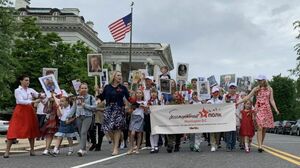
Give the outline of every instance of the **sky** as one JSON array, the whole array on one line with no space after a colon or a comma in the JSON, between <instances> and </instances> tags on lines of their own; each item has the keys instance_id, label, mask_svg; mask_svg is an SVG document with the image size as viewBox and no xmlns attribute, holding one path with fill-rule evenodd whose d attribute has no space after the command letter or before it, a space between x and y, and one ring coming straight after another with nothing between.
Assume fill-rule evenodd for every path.
<instances>
[{"instance_id":1,"label":"sky","mask_svg":"<svg viewBox=\"0 0 300 168\"><path fill-rule=\"evenodd\" d=\"M269 80L275 75L282 74L282 76L287 76L291 74L288 71L296 66L296 53L293 47L299 42L296 38L298 31L293 29L293 22L300 19L300 5L298 0L290 0L286 1L278 0L209 0L187 0L183 1L175 0L153 0L149 1L139 0L135 0L133 16L133 42L152 43L166 43L170 44L175 68L178 62L183 63L188 63L190 68L189 73L189 79L196 77L208 77L214 74L217 78L223 74L236 74L237 77L242 76L251 76L255 77L261 74L265 74ZM108 29L108 25L131 12L130 11L131 0L31 0L31 7L74 8L79 8L80 15L84 17L87 22L89 20L94 22L94 28L98 33L101 40L105 42L114 41ZM124 42L129 42L129 33L124 40ZM171 74L175 78L175 69Z\"/></svg>"}]
</instances>

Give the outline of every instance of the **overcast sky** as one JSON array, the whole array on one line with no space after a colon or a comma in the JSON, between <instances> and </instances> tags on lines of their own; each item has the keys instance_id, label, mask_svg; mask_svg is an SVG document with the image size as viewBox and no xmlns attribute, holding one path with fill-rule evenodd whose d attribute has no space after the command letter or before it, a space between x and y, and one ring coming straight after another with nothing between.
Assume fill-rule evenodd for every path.
<instances>
[{"instance_id":1,"label":"overcast sky","mask_svg":"<svg viewBox=\"0 0 300 168\"><path fill-rule=\"evenodd\" d=\"M292 24L295 20L300 19L300 5L298 0L290 0L286 1L278 0L247 0L242 1L238 0L187 0L183 1L175 0L153 0L149 1L141 0L135 0L133 19L133 42L150 42L167 43L171 45L173 60L176 67L177 62L190 63L189 78L201 76L207 77L211 75L216 75L216 77L223 74L234 73L238 76L248 75L256 77L259 74L264 74L269 78L280 73L286 76L289 75L288 69L296 67L296 54L292 47L297 43L296 36L297 32L293 30ZM79 8L80 15L84 16L86 21L90 20L94 22L95 26L95 30L99 33L99 38L104 42L114 41L107 27L112 22L130 13L130 0L31 0L31 7ZM129 33L124 41L129 43ZM175 73L171 72L172 76L175 77Z\"/></svg>"}]
</instances>

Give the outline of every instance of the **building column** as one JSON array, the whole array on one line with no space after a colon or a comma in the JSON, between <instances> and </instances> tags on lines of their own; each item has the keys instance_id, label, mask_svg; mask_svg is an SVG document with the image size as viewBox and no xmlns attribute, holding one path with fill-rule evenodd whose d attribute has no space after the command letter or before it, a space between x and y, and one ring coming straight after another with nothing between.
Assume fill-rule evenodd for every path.
<instances>
[{"instance_id":1,"label":"building column","mask_svg":"<svg viewBox=\"0 0 300 168\"><path fill-rule=\"evenodd\" d=\"M121 63L117 63L116 66L116 71L121 71Z\"/></svg>"}]
</instances>

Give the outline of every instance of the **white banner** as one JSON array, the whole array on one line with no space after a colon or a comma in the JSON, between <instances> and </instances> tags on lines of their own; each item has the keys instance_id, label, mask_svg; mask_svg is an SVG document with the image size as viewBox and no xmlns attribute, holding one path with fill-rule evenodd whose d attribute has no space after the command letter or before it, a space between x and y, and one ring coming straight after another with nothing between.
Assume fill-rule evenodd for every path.
<instances>
[{"instance_id":1,"label":"white banner","mask_svg":"<svg viewBox=\"0 0 300 168\"><path fill-rule=\"evenodd\" d=\"M150 106L151 112L151 128L152 134L179 134L186 133L219 132L224 132L236 130L236 126L235 105L232 103L227 103L225 104L200 104L178 105Z\"/></svg>"}]
</instances>

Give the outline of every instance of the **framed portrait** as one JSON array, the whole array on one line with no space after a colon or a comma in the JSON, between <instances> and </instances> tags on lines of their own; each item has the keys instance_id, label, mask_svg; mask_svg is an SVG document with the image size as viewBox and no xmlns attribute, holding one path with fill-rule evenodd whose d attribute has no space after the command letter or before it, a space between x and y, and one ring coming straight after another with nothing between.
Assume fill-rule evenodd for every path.
<instances>
[{"instance_id":1,"label":"framed portrait","mask_svg":"<svg viewBox=\"0 0 300 168\"><path fill-rule=\"evenodd\" d=\"M53 74L54 75L56 80L58 80L58 69L56 68L44 68L42 69L43 73L42 75L45 76Z\"/></svg>"},{"instance_id":2,"label":"framed portrait","mask_svg":"<svg viewBox=\"0 0 300 168\"><path fill-rule=\"evenodd\" d=\"M205 81L205 77L198 77L198 81Z\"/></svg>"},{"instance_id":3,"label":"framed portrait","mask_svg":"<svg viewBox=\"0 0 300 168\"><path fill-rule=\"evenodd\" d=\"M161 93L164 93L171 94L171 80L169 79L162 79L158 80L160 81L160 89Z\"/></svg>"},{"instance_id":4,"label":"framed portrait","mask_svg":"<svg viewBox=\"0 0 300 168\"><path fill-rule=\"evenodd\" d=\"M135 70L133 71L132 72L132 76L131 74L132 79L132 83L140 83L143 77L143 75L141 71Z\"/></svg>"},{"instance_id":5,"label":"framed portrait","mask_svg":"<svg viewBox=\"0 0 300 168\"><path fill-rule=\"evenodd\" d=\"M100 73L101 87L105 86L105 85L109 84L108 73L108 69L104 69L103 68L102 73Z\"/></svg>"},{"instance_id":6,"label":"framed portrait","mask_svg":"<svg viewBox=\"0 0 300 168\"><path fill-rule=\"evenodd\" d=\"M239 77L237 79L237 86L239 91L246 91L247 89L245 87L245 82L243 78Z\"/></svg>"},{"instance_id":7,"label":"framed portrait","mask_svg":"<svg viewBox=\"0 0 300 168\"><path fill-rule=\"evenodd\" d=\"M212 98L210 96L210 86L209 81L198 81L198 85L197 88L200 98L204 100Z\"/></svg>"},{"instance_id":8,"label":"framed portrait","mask_svg":"<svg viewBox=\"0 0 300 168\"><path fill-rule=\"evenodd\" d=\"M100 71L101 73L103 69L103 58L102 54L88 54L87 57L87 62L88 72L88 76L95 76L99 75Z\"/></svg>"},{"instance_id":9,"label":"framed portrait","mask_svg":"<svg viewBox=\"0 0 300 168\"><path fill-rule=\"evenodd\" d=\"M78 92L79 90L80 84L81 86L81 81L78 79L74 80L72 80L72 84L75 91L77 95L80 93Z\"/></svg>"},{"instance_id":10,"label":"framed portrait","mask_svg":"<svg viewBox=\"0 0 300 168\"><path fill-rule=\"evenodd\" d=\"M211 76L207 78L207 79L209 83L210 87L212 87L218 85L217 81L216 80L214 75Z\"/></svg>"},{"instance_id":11,"label":"framed portrait","mask_svg":"<svg viewBox=\"0 0 300 168\"><path fill-rule=\"evenodd\" d=\"M225 91L229 91L228 90L230 83L235 83L235 74L224 74L226 75L221 75L220 78L220 88L221 86L224 90L225 88Z\"/></svg>"},{"instance_id":12,"label":"framed portrait","mask_svg":"<svg viewBox=\"0 0 300 168\"><path fill-rule=\"evenodd\" d=\"M252 89L252 77L250 76L243 76L244 82L245 91L248 91Z\"/></svg>"},{"instance_id":13,"label":"framed portrait","mask_svg":"<svg viewBox=\"0 0 300 168\"><path fill-rule=\"evenodd\" d=\"M177 69L176 77L177 82L179 80L183 80L187 81L188 79L189 64L183 63L178 63L177 66L176 71Z\"/></svg>"},{"instance_id":14,"label":"framed portrait","mask_svg":"<svg viewBox=\"0 0 300 168\"><path fill-rule=\"evenodd\" d=\"M57 94L61 94L61 91L56 80L54 75L52 74L50 75L44 76L39 78L39 80L41 84L44 91L48 98L51 97L51 92L53 92Z\"/></svg>"}]
</instances>

